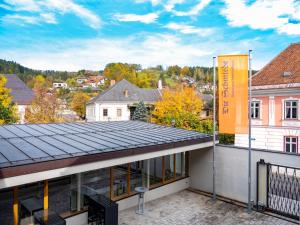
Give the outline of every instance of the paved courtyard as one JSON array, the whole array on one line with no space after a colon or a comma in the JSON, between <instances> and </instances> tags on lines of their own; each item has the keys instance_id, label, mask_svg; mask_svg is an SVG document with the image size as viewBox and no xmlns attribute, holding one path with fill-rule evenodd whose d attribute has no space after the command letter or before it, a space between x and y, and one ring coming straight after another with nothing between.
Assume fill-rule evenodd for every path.
<instances>
[{"instance_id":1,"label":"paved courtyard","mask_svg":"<svg viewBox=\"0 0 300 225\"><path fill-rule=\"evenodd\" d=\"M185 190L175 194L146 203L147 212L143 216L135 214L135 208L128 209L120 212L119 215L119 225L217 225L221 224L228 225L236 224L275 225L287 225L292 223L263 214L254 212L249 215L244 208L220 201L214 203L210 202L210 198L202 195Z\"/></svg>"}]
</instances>

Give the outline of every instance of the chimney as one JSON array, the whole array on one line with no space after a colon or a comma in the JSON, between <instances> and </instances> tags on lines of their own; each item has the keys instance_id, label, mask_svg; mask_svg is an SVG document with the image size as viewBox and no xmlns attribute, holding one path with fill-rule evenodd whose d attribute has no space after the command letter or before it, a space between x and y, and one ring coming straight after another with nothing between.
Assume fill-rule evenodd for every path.
<instances>
[{"instance_id":1,"label":"chimney","mask_svg":"<svg viewBox=\"0 0 300 225\"><path fill-rule=\"evenodd\" d=\"M161 90L162 90L162 82L161 78L158 82L158 89Z\"/></svg>"},{"instance_id":2,"label":"chimney","mask_svg":"<svg viewBox=\"0 0 300 225\"><path fill-rule=\"evenodd\" d=\"M124 91L124 96L127 97L128 97L128 90L126 88Z\"/></svg>"},{"instance_id":3,"label":"chimney","mask_svg":"<svg viewBox=\"0 0 300 225\"><path fill-rule=\"evenodd\" d=\"M116 81L115 80L111 80L110 82L110 86L111 86L115 85Z\"/></svg>"}]
</instances>

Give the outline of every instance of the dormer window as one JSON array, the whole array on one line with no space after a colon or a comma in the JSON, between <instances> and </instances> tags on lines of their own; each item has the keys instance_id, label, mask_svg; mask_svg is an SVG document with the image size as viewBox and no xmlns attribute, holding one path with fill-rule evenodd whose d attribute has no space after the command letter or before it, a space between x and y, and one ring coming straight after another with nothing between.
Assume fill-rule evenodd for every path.
<instances>
[{"instance_id":1,"label":"dormer window","mask_svg":"<svg viewBox=\"0 0 300 225\"><path fill-rule=\"evenodd\" d=\"M288 71L284 71L286 72L283 72L283 77L288 77L292 75L292 73Z\"/></svg>"},{"instance_id":2,"label":"dormer window","mask_svg":"<svg viewBox=\"0 0 300 225\"><path fill-rule=\"evenodd\" d=\"M124 96L127 97L128 97L128 90L126 88L124 91Z\"/></svg>"}]
</instances>

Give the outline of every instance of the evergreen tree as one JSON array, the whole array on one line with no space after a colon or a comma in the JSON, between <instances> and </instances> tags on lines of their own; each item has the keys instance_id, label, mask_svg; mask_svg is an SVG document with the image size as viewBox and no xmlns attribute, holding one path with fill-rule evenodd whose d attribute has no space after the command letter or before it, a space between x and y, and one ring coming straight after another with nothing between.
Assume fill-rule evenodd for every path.
<instances>
[{"instance_id":1,"label":"evergreen tree","mask_svg":"<svg viewBox=\"0 0 300 225\"><path fill-rule=\"evenodd\" d=\"M137 106L134 112L133 116L133 120L147 121L148 117L148 111L143 101L140 101Z\"/></svg>"}]
</instances>

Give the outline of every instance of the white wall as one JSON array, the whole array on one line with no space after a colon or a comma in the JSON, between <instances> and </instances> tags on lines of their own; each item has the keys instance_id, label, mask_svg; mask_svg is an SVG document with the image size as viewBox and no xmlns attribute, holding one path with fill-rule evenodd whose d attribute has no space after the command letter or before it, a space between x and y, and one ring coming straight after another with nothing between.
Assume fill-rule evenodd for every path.
<instances>
[{"instance_id":1,"label":"white wall","mask_svg":"<svg viewBox=\"0 0 300 225\"><path fill-rule=\"evenodd\" d=\"M190 178L186 178L154 189L145 193L145 202L151 201L168 195L173 194L185 189L189 188L190 184ZM138 200L138 195L134 195L134 196L121 200L117 202L119 206L119 211L136 206L137 206Z\"/></svg>"},{"instance_id":2,"label":"white wall","mask_svg":"<svg viewBox=\"0 0 300 225\"><path fill-rule=\"evenodd\" d=\"M25 115L26 107L28 106L24 105L17 105L18 115L19 115L19 119L18 123L24 124L25 120Z\"/></svg>"},{"instance_id":3,"label":"white wall","mask_svg":"<svg viewBox=\"0 0 300 225\"><path fill-rule=\"evenodd\" d=\"M107 120L114 121L125 121L130 120L130 111L127 103L106 103L98 104L100 103L96 103L92 105L87 105L86 113L87 115L87 120L88 122L93 121L109 121ZM88 111L90 107L95 107L95 116L89 115ZM103 116L103 109L107 109L108 111L108 116L106 117ZM122 114L121 117L118 117L117 114L117 109L121 109Z\"/></svg>"},{"instance_id":4,"label":"white wall","mask_svg":"<svg viewBox=\"0 0 300 225\"><path fill-rule=\"evenodd\" d=\"M216 192L218 195L243 202L247 202L248 194L248 151L246 148L242 148L223 146L217 146L215 154L216 178ZM190 179L191 187L197 189L208 192L212 192L213 188L212 167L212 148L209 148L191 152L190 165ZM264 158L265 162L293 167L300 168L300 155L291 154L258 150L252 150L252 162L251 166L252 178L252 199L256 201L256 162Z\"/></svg>"},{"instance_id":5,"label":"white wall","mask_svg":"<svg viewBox=\"0 0 300 225\"><path fill-rule=\"evenodd\" d=\"M284 136L296 136L300 137L300 129L296 127L253 127L252 130L252 138L256 139L252 141L252 147L255 148L261 149L274 150L282 152L284 151ZM235 145L238 146L243 147L247 147L248 145L248 135L246 134L236 134L235 137Z\"/></svg>"},{"instance_id":6,"label":"white wall","mask_svg":"<svg viewBox=\"0 0 300 225\"><path fill-rule=\"evenodd\" d=\"M95 104L89 104L91 105L87 105L86 108L86 118L88 122L92 122L96 121L96 111Z\"/></svg>"}]
</instances>

